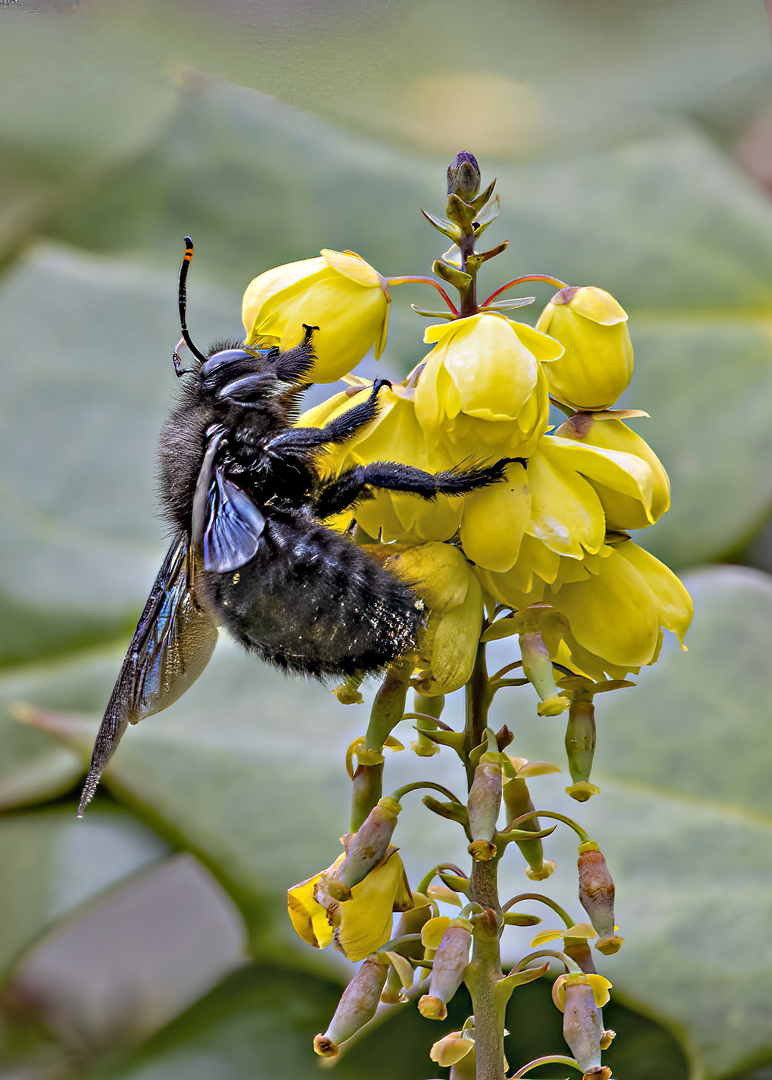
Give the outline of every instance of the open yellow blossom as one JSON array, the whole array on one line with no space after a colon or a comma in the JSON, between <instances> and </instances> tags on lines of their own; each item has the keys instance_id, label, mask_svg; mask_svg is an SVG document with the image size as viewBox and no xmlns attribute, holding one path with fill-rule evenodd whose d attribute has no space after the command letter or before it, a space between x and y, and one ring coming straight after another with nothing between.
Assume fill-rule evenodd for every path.
<instances>
[{"instance_id":1,"label":"open yellow blossom","mask_svg":"<svg viewBox=\"0 0 772 1080\"><path fill-rule=\"evenodd\" d=\"M574 414L554 432L553 442L563 447L567 460L572 460L575 468L587 478L599 496L605 514L607 530L624 530L644 528L658 520L670 506L670 486L666 471L648 444L622 421L611 414ZM577 447L591 452L571 459L565 440L573 440Z\"/></svg>"},{"instance_id":2,"label":"open yellow blossom","mask_svg":"<svg viewBox=\"0 0 772 1080\"><path fill-rule=\"evenodd\" d=\"M378 396L379 412L377 419L339 448L333 448L323 461L323 467L330 476L336 476L344 469L375 461L388 461L411 465L431 473L442 472L460 464L463 456L447 440L440 440L430 446L416 417L413 389L404 385L381 388ZM446 541L459 529L466 499L441 496L429 501L414 495L381 490L356 506L352 514L367 534L375 538L380 536L385 542L396 541L415 544L430 541ZM362 400L358 393L352 397L349 392L343 392L302 416L299 423L308 426L322 426L334 417L351 408ZM369 383L363 390L371 390Z\"/></svg>"},{"instance_id":3,"label":"open yellow blossom","mask_svg":"<svg viewBox=\"0 0 772 1080\"><path fill-rule=\"evenodd\" d=\"M370 546L366 548L374 558L379 558L400 577L409 583L426 605L427 623L420 639L414 676L416 688L426 697L448 694L465 685L472 675L483 616L482 588L472 568L457 547L440 543L429 543L416 546L392 545L386 547Z\"/></svg>"},{"instance_id":4,"label":"open yellow blossom","mask_svg":"<svg viewBox=\"0 0 772 1080\"><path fill-rule=\"evenodd\" d=\"M345 856L341 855L331 867L288 890L288 910L294 929L305 942L318 948L325 948L334 938L342 952L352 961L362 960L386 942L391 935L393 911L409 910L413 902L402 862L393 844L380 863L358 884L351 888L351 899L344 901L334 900L325 889L325 879L332 875Z\"/></svg>"},{"instance_id":5,"label":"open yellow blossom","mask_svg":"<svg viewBox=\"0 0 772 1080\"><path fill-rule=\"evenodd\" d=\"M479 457L482 448L500 447L512 456L525 456L531 452L548 425L548 402L546 382L540 362L553 361L562 354L562 347L550 337L524 324L513 322L497 314L486 313L427 328L424 341L435 344L417 381L415 397L416 416L428 439L433 442L444 436Z\"/></svg>"},{"instance_id":6,"label":"open yellow blossom","mask_svg":"<svg viewBox=\"0 0 772 1080\"><path fill-rule=\"evenodd\" d=\"M380 356L385 345L390 297L386 280L363 259L354 253L323 250L320 257L284 265L261 274L249 284L243 298L242 315L249 345L276 345L283 350L291 349L303 340L306 325L317 326L312 340L316 361L308 380L318 382L333 382L352 369L374 347L376 358Z\"/></svg>"},{"instance_id":7,"label":"open yellow blossom","mask_svg":"<svg viewBox=\"0 0 772 1080\"><path fill-rule=\"evenodd\" d=\"M569 619L570 631L564 637L555 659L597 680L607 677L621 679L655 662L661 649L663 628L676 633L681 643L692 619L693 607L690 596L676 575L652 555L629 540L612 547L597 573L589 575L585 581L562 584L550 597L549 602Z\"/></svg>"}]
</instances>

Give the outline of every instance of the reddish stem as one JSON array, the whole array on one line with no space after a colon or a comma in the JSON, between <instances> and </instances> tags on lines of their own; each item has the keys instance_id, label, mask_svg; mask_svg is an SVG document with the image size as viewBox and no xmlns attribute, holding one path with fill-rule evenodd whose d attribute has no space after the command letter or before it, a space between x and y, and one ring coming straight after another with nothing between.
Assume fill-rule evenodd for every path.
<instances>
[{"instance_id":1,"label":"reddish stem","mask_svg":"<svg viewBox=\"0 0 772 1080\"><path fill-rule=\"evenodd\" d=\"M539 281L551 284L556 286L560 289L567 287L567 283L548 275L532 274L534 275L525 275L514 279L499 288L486 299L481 306L483 308L503 292L515 285L531 281Z\"/></svg>"},{"instance_id":2,"label":"reddish stem","mask_svg":"<svg viewBox=\"0 0 772 1080\"><path fill-rule=\"evenodd\" d=\"M442 296L449 308L457 318L459 313L452 301L442 286L433 278L426 276L404 276L402 277L393 277L387 279L387 285L409 283L424 283L433 286Z\"/></svg>"}]
</instances>

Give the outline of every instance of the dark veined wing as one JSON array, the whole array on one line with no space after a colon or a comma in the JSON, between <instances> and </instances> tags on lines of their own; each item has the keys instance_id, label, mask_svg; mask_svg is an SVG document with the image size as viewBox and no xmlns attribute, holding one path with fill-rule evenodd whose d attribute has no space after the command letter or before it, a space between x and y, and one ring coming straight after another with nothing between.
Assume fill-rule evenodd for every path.
<instances>
[{"instance_id":1,"label":"dark veined wing","mask_svg":"<svg viewBox=\"0 0 772 1080\"><path fill-rule=\"evenodd\" d=\"M172 544L155 581L120 671L98 732L78 811L80 817L93 796L104 768L112 756L127 726L164 709L178 699L198 677L207 665L217 641L217 625L211 614L198 606L192 591L191 574L192 557L187 537L181 535Z\"/></svg>"},{"instance_id":2,"label":"dark veined wing","mask_svg":"<svg viewBox=\"0 0 772 1080\"><path fill-rule=\"evenodd\" d=\"M194 551L201 556L204 569L223 573L235 570L247 563L256 553L265 524L265 518L252 499L233 479L227 477L216 460L225 431L219 427L211 434L198 479L192 507L192 539Z\"/></svg>"}]
</instances>

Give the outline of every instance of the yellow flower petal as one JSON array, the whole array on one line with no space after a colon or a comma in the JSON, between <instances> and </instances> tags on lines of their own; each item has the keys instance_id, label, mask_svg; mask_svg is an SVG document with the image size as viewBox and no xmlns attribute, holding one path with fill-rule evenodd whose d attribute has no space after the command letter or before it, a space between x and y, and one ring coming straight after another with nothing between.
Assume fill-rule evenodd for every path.
<instances>
[{"instance_id":1,"label":"yellow flower petal","mask_svg":"<svg viewBox=\"0 0 772 1080\"><path fill-rule=\"evenodd\" d=\"M664 564L648 552L631 541L618 546L617 551L620 557L624 559L639 572L651 591L657 605L660 625L677 634L683 648L684 636L691 622L693 614L693 603L689 594L677 576Z\"/></svg>"},{"instance_id":2,"label":"yellow flower petal","mask_svg":"<svg viewBox=\"0 0 772 1080\"><path fill-rule=\"evenodd\" d=\"M528 474L531 492L531 518L525 530L528 534L541 541L557 554L581 558L585 550L595 554L602 546L605 536L605 519L600 501L592 486L576 472L565 470L549 445L547 437L541 441L539 450L528 460Z\"/></svg>"},{"instance_id":3,"label":"yellow flower petal","mask_svg":"<svg viewBox=\"0 0 772 1080\"><path fill-rule=\"evenodd\" d=\"M399 907L404 908L405 870L396 849L392 847L386 857L358 884L351 889L351 899L340 903L339 912L340 922L336 934L338 944L348 959L354 961L360 960L379 949L391 936L395 900L400 896L403 900Z\"/></svg>"},{"instance_id":4,"label":"yellow flower petal","mask_svg":"<svg viewBox=\"0 0 772 1080\"><path fill-rule=\"evenodd\" d=\"M627 387L633 371L633 353L626 324L627 315L610 294L596 287L570 288L560 290L545 308L537 323L537 328L558 340L566 348L563 356L547 366L546 373L551 393L565 404L580 410L601 410L610 407Z\"/></svg>"},{"instance_id":5,"label":"yellow flower petal","mask_svg":"<svg viewBox=\"0 0 772 1080\"><path fill-rule=\"evenodd\" d=\"M373 346L378 356L385 338L390 297L383 278L363 260L353 254L325 251L323 257L291 264L268 271L252 281L245 292L242 311L249 344L260 344L267 338L278 343L283 351L299 344L304 339L306 325L315 325L313 344L316 361L308 379L319 382L333 382L354 367Z\"/></svg>"},{"instance_id":6,"label":"yellow flower petal","mask_svg":"<svg viewBox=\"0 0 772 1080\"><path fill-rule=\"evenodd\" d=\"M471 561L481 567L498 572L506 572L513 567L518 557L524 532L530 516L531 502L529 481L525 468L518 462L507 466L505 481L474 492L464 498L460 536L463 549Z\"/></svg>"},{"instance_id":7,"label":"yellow flower petal","mask_svg":"<svg viewBox=\"0 0 772 1080\"><path fill-rule=\"evenodd\" d=\"M657 652L659 640L659 611L651 590L631 562L621 556L617 548L604 560L602 571L582 582L560 586L551 601L569 620L572 638L583 648L614 665L629 670L651 662Z\"/></svg>"}]
</instances>

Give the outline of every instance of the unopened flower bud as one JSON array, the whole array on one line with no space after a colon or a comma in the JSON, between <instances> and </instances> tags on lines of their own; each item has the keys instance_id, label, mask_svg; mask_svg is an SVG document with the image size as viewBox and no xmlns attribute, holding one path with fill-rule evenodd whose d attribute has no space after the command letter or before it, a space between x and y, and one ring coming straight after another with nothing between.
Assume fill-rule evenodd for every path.
<instances>
[{"instance_id":1,"label":"unopened flower bud","mask_svg":"<svg viewBox=\"0 0 772 1080\"><path fill-rule=\"evenodd\" d=\"M469 846L468 851L476 861L488 861L496 855L496 846L493 842L502 798L502 766L496 762L487 762L483 760L476 767L473 782L469 792L468 804L469 824L472 842Z\"/></svg>"},{"instance_id":2,"label":"unopened flower bud","mask_svg":"<svg viewBox=\"0 0 772 1080\"><path fill-rule=\"evenodd\" d=\"M568 707L568 700L559 695L554 676L552 662L541 633L528 631L520 634L519 639L524 673L534 687L542 702L538 709L539 715L557 715Z\"/></svg>"},{"instance_id":3,"label":"unopened flower bud","mask_svg":"<svg viewBox=\"0 0 772 1080\"><path fill-rule=\"evenodd\" d=\"M447 192L449 196L453 194L457 195L465 202L470 202L477 194L480 187L481 175L478 163L474 156L468 152L460 152L449 166L447 172Z\"/></svg>"},{"instance_id":4,"label":"unopened flower bud","mask_svg":"<svg viewBox=\"0 0 772 1080\"><path fill-rule=\"evenodd\" d=\"M326 1057L337 1057L341 1045L374 1017L390 964L387 959L372 953L362 964L355 977L345 990L326 1033L315 1036L314 1049L318 1055Z\"/></svg>"},{"instance_id":5,"label":"unopened flower bud","mask_svg":"<svg viewBox=\"0 0 772 1080\"><path fill-rule=\"evenodd\" d=\"M600 1066L600 1040L603 1032L602 1015L595 1001L592 988L587 979L586 975L574 977L585 981L572 981L572 976L567 977L565 989L565 1003L563 1029L563 1035L577 1063L583 1071Z\"/></svg>"},{"instance_id":6,"label":"unopened flower bud","mask_svg":"<svg viewBox=\"0 0 772 1080\"><path fill-rule=\"evenodd\" d=\"M332 880L327 882L328 891L336 900L348 900L351 888L363 880L385 855L391 840L401 807L397 801L390 797L384 797L376 804L358 830L350 839L347 845L345 858L338 867Z\"/></svg>"},{"instance_id":7,"label":"unopened flower bud","mask_svg":"<svg viewBox=\"0 0 772 1080\"><path fill-rule=\"evenodd\" d=\"M614 911L615 886L603 856L594 840L579 844L578 866L580 902L587 913L594 928L600 936L594 948L607 955L617 952L623 939L615 934Z\"/></svg>"},{"instance_id":8,"label":"unopened flower bud","mask_svg":"<svg viewBox=\"0 0 772 1080\"><path fill-rule=\"evenodd\" d=\"M633 352L627 328L627 315L615 299L602 289L591 287L565 287L555 295L540 316L536 328L555 338L564 348L564 355L545 367L550 391L558 400L580 411L601 411L613 405L629 383L633 369Z\"/></svg>"},{"instance_id":9,"label":"unopened flower bud","mask_svg":"<svg viewBox=\"0 0 772 1080\"><path fill-rule=\"evenodd\" d=\"M585 801L599 790L589 782L595 749L596 735L594 708L592 699L575 690L569 712L565 738L565 742L570 773L573 784L565 791L579 802Z\"/></svg>"},{"instance_id":10,"label":"unopened flower bud","mask_svg":"<svg viewBox=\"0 0 772 1080\"><path fill-rule=\"evenodd\" d=\"M508 823L527 813L533 812L535 808L530 796L525 778L518 776L508 778L502 787ZM545 861L541 837L532 839L517 839L516 842L528 865L526 873L531 880L544 880L550 876L555 868L555 863L550 860ZM538 818L532 817L516 826L520 830L539 832L541 827Z\"/></svg>"},{"instance_id":11,"label":"unopened flower bud","mask_svg":"<svg viewBox=\"0 0 772 1080\"><path fill-rule=\"evenodd\" d=\"M425 1018L445 1020L447 1014L446 1004L458 990L469 962L472 925L468 919L458 918L451 921L440 943L433 960L431 980L428 994L421 997L418 1003L418 1009Z\"/></svg>"}]
</instances>

